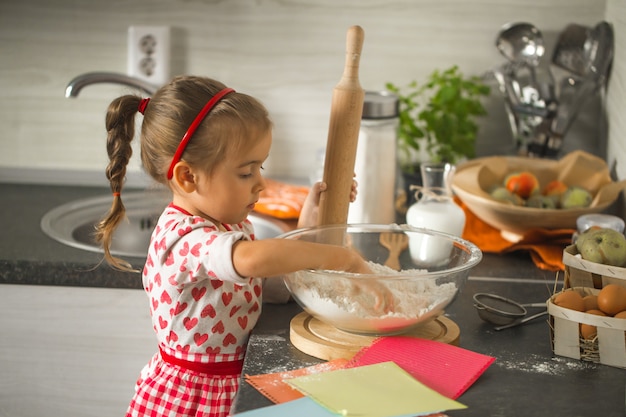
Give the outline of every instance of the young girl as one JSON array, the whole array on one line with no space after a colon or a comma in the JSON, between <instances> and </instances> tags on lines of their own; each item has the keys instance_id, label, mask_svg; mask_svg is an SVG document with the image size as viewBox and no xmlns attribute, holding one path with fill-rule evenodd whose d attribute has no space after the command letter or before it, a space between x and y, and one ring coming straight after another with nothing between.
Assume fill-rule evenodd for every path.
<instances>
[{"instance_id":1,"label":"young girl","mask_svg":"<svg viewBox=\"0 0 626 417\"><path fill-rule=\"evenodd\" d=\"M144 168L157 182L165 184L172 192L172 201L161 215L153 233L142 277L149 300L153 326L158 342L158 351L141 372L127 416L227 416L238 387L248 337L261 312L261 277L272 277L302 269L331 269L362 273L370 271L363 259L353 250L342 247L294 240L276 239L255 240L252 225L247 219L265 186L261 171L269 154L272 138L272 126L265 107L252 97L235 91L212 79L182 76L163 87L150 100L131 95L122 96L111 103L106 116L107 148L110 161L106 172L114 196L111 210L98 227L97 236L105 251L105 259L114 267L130 271L130 264L112 256L109 250L113 232L125 214L121 193L131 150L136 112L144 114L141 130L141 157ZM318 183L307 199L299 227L314 226L319 193L326 185Z\"/></svg>"}]
</instances>

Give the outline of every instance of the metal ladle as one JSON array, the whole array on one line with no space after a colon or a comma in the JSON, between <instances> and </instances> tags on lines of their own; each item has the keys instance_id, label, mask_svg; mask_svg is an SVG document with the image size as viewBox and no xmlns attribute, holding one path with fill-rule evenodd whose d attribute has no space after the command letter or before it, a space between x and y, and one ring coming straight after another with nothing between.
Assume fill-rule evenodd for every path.
<instances>
[{"instance_id":1,"label":"metal ladle","mask_svg":"<svg viewBox=\"0 0 626 417\"><path fill-rule=\"evenodd\" d=\"M497 37L496 42L497 49L510 61L516 63L525 63L533 67L539 66L539 61L545 52L544 40L540 31L533 25L529 23L512 23L504 26Z\"/></svg>"},{"instance_id":2,"label":"metal ladle","mask_svg":"<svg viewBox=\"0 0 626 417\"><path fill-rule=\"evenodd\" d=\"M526 317L527 312L526 307L546 307L545 302L541 303L535 303L521 304L507 298L498 295L486 293L477 293L473 295L474 305L478 313L480 318L487 322L498 325L493 329L497 331L517 326L547 314L547 310L531 316Z\"/></svg>"}]
</instances>

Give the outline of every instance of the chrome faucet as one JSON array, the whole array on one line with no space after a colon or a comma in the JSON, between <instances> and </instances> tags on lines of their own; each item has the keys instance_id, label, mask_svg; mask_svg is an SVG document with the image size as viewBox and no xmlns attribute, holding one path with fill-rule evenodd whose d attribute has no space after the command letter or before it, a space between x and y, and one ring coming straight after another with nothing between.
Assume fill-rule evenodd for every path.
<instances>
[{"instance_id":1,"label":"chrome faucet","mask_svg":"<svg viewBox=\"0 0 626 417\"><path fill-rule=\"evenodd\" d=\"M81 89L88 85L99 83L106 83L126 85L127 86L136 88L141 90L149 95L153 95L158 90L158 86L156 86L140 79L130 76L124 74L107 72L93 72L80 75L71 80L68 84L65 91L65 97L70 98L77 97Z\"/></svg>"}]
</instances>

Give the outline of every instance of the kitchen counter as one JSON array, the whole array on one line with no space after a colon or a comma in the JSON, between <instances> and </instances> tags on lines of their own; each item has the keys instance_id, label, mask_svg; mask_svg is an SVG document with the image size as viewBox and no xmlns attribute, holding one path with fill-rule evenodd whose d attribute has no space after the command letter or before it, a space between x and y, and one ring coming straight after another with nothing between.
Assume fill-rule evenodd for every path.
<instances>
[{"instance_id":1,"label":"kitchen counter","mask_svg":"<svg viewBox=\"0 0 626 417\"><path fill-rule=\"evenodd\" d=\"M139 274L116 271L101 262L103 258L102 254L74 248L56 241L45 234L40 227L41 217L50 210L62 204L84 198L103 196L111 193L108 188L74 186L61 186L18 184L0 184L0 192L3 197L3 216L0 216L0 229L2 233L0 240L0 283L120 288L142 288ZM144 262L143 258L127 258L135 268L141 268Z\"/></svg>"},{"instance_id":2,"label":"kitchen counter","mask_svg":"<svg viewBox=\"0 0 626 417\"><path fill-rule=\"evenodd\" d=\"M492 292L525 303L546 301L554 287L554 278L541 277L526 270L516 279L471 276L460 294L446 312L446 316L460 326L460 347L495 357L496 361L482 375L458 400L469 408L446 413L451 417L516 417L561 417L623 417L626 413L625 397L626 387L626 373L623 369L557 356L552 353L549 329L546 315L519 327L498 331L493 330L493 325L483 322L478 316L473 306L472 295L477 292ZM252 334L244 366L244 374L253 375L286 371L316 364L322 361L299 351L289 341L289 321L302 310L295 303L284 305L265 305L260 321ZM235 405L237 413L273 404L243 379ZM487 257L483 262L488 265L492 257ZM529 314L540 310L529 308Z\"/></svg>"}]
</instances>

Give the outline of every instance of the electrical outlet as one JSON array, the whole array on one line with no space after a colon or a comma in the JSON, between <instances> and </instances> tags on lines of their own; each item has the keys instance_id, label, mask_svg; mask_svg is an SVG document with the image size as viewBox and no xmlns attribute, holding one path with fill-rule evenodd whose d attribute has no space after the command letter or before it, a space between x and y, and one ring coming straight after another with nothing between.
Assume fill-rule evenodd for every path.
<instances>
[{"instance_id":1,"label":"electrical outlet","mask_svg":"<svg viewBox=\"0 0 626 417\"><path fill-rule=\"evenodd\" d=\"M169 81L170 73L170 29L166 26L130 26L128 32L128 75L133 76L158 86L165 84Z\"/></svg>"}]
</instances>

